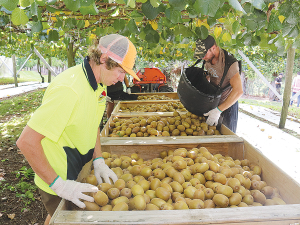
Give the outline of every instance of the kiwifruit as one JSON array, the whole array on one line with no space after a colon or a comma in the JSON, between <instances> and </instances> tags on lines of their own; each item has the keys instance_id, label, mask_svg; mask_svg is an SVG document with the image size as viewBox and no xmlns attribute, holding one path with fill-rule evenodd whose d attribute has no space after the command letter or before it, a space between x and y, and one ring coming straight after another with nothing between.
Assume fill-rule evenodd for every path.
<instances>
[{"instance_id":1,"label":"kiwifruit","mask_svg":"<svg viewBox=\"0 0 300 225\"><path fill-rule=\"evenodd\" d=\"M204 201L204 208L215 208L215 203L212 201L214 200L208 199Z\"/></svg>"},{"instance_id":2,"label":"kiwifruit","mask_svg":"<svg viewBox=\"0 0 300 225\"><path fill-rule=\"evenodd\" d=\"M166 189L171 193L173 192L173 190L169 183L164 183L163 181L161 184L161 188L162 187Z\"/></svg>"},{"instance_id":3,"label":"kiwifruit","mask_svg":"<svg viewBox=\"0 0 300 225\"><path fill-rule=\"evenodd\" d=\"M224 185L226 184L227 180L226 176L224 174L220 173L216 173L213 177L213 180L216 182L218 182Z\"/></svg>"},{"instance_id":4,"label":"kiwifruit","mask_svg":"<svg viewBox=\"0 0 300 225\"><path fill-rule=\"evenodd\" d=\"M263 205L264 205L266 200L266 196L261 192L258 190L253 190L252 189L251 194L253 197L254 201L259 203Z\"/></svg>"},{"instance_id":5,"label":"kiwifruit","mask_svg":"<svg viewBox=\"0 0 300 225\"><path fill-rule=\"evenodd\" d=\"M240 204L242 200L242 196L238 193L234 193L230 196L229 201L229 205L238 205Z\"/></svg>"},{"instance_id":6,"label":"kiwifruit","mask_svg":"<svg viewBox=\"0 0 300 225\"><path fill-rule=\"evenodd\" d=\"M142 196L144 195L137 195L133 198L134 208L134 209L139 210L144 210L146 207L146 202L144 197Z\"/></svg>"},{"instance_id":7,"label":"kiwifruit","mask_svg":"<svg viewBox=\"0 0 300 225\"><path fill-rule=\"evenodd\" d=\"M205 184L206 181L204 175L201 173L196 173L196 175L195 173L193 177L199 180L200 182L200 184ZM191 181L194 179L192 179L189 181L193 184Z\"/></svg>"},{"instance_id":8,"label":"kiwifruit","mask_svg":"<svg viewBox=\"0 0 300 225\"><path fill-rule=\"evenodd\" d=\"M272 199L275 203L277 205L285 205L286 204L284 200L278 197L273 197Z\"/></svg>"},{"instance_id":9,"label":"kiwifruit","mask_svg":"<svg viewBox=\"0 0 300 225\"><path fill-rule=\"evenodd\" d=\"M206 163L200 163L202 164L198 163L195 163L194 165L194 169L195 173L202 173L202 174L209 169L209 165Z\"/></svg>"},{"instance_id":10,"label":"kiwifruit","mask_svg":"<svg viewBox=\"0 0 300 225\"><path fill-rule=\"evenodd\" d=\"M204 208L204 204L203 200L198 199L194 199L192 200L188 203L189 209L202 209Z\"/></svg>"},{"instance_id":11,"label":"kiwifruit","mask_svg":"<svg viewBox=\"0 0 300 225\"><path fill-rule=\"evenodd\" d=\"M124 174L119 178L125 181L125 183L129 181L129 180L133 180L133 175L129 173L125 174Z\"/></svg>"},{"instance_id":12,"label":"kiwifruit","mask_svg":"<svg viewBox=\"0 0 300 225\"><path fill-rule=\"evenodd\" d=\"M95 202L100 206L105 206L108 202L109 201L108 197L104 192L99 190L98 192L94 193L93 197L94 197Z\"/></svg>"},{"instance_id":13,"label":"kiwifruit","mask_svg":"<svg viewBox=\"0 0 300 225\"><path fill-rule=\"evenodd\" d=\"M155 205L151 203L149 203L148 205L147 203L145 210L160 210L159 207L158 207Z\"/></svg>"},{"instance_id":14,"label":"kiwifruit","mask_svg":"<svg viewBox=\"0 0 300 225\"><path fill-rule=\"evenodd\" d=\"M155 205L160 208L162 204L165 204L167 202L162 199L158 198L154 198L152 199L151 199L150 203L154 204Z\"/></svg>"},{"instance_id":15,"label":"kiwifruit","mask_svg":"<svg viewBox=\"0 0 300 225\"><path fill-rule=\"evenodd\" d=\"M248 207L248 206L245 202L241 202L238 206L239 207Z\"/></svg>"},{"instance_id":16,"label":"kiwifruit","mask_svg":"<svg viewBox=\"0 0 300 225\"><path fill-rule=\"evenodd\" d=\"M118 190L123 190L121 189L125 188L126 184L124 180L123 179L119 179L114 183L114 187L120 189Z\"/></svg>"},{"instance_id":17,"label":"kiwifruit","mask_svg":"<svg viewBox=\"0 0 300 225\"><path fill-rule=\"evenodd\" d=\"M200 200L204 201L205 197L204 191L200 189L198 189L194 192L193 199L200 199Z\"/></svg>"},{"instance_id":18,"label":"kiwifruit","mask_svg":"<svg viewBox=\"0 0 300 225\"><path fill-rule=\"evenodd\" d=\"M214 172L217 173L219 172L219 167L220 167L218 163L212 161L208 163L209 165L209 169Z\"/></svg>"},{"instance_id":19,"label":"kiwifruit","mask_svg":"<svg viewBox=\"0 0 300 225\"><path fill-rule=\"evenodd\" d=\"M146 180L140 180L137 184L141 186L144 190L145 191L149 190L150 186L150 182Z\"/></svg>"},{"instance_id":20,"label":"kiwifruit","mask_svg":"<svg viewBox=\"0 0 300 225\"><path fill-rule=\"evenodd\" d=\"M177 161L173 162L173 167L177 170L181 170L186 168L187 166L187 162L183 160L175 160Z\"/></svg>"},{"instance_id":21,"label":"kiwifruit","mask_svg":"<svg viewBox=\"0 0 300 225\"><path fill-rule=\"evenodd\" d=\"M254 166L252 170L254 175L261 175L261 167L258 166Z\"/></svg>"},{"instance_id":22,"label":"kiwifruit","mask_svg":"<svg viewBox=\"0 0 300 225\"><path fill-rule=\"evenodd\" d=\"M131 191L133 196L142 195L144 194L144 190L143 187L138 184L134 185L131 189Z\"/></svg>"},{"instance_id":23,"label":"kiwifruit","mask_svg":"<svg viewBox=\"0 0 300 225\"><path fill-rule=\"evenodd\" d=\"M185 182L180 186L184 187L182 188L185 189L189 186L191 186L193 185L189 182Z\"/></svg>"},{"instance_id":24,"label":"kiwifruit","mask_svg":"<svg viewBox=\"0 0 300 225\"><path fill-rule=\"evenodd\" d=\"M212 198L214 195L214 191L210 188L205 188L203 191L205 195L205 199L212 199Z\"/></svg>"},{"instance_id":25,"label":"kiwifruit","mask_svg":"<svg viewBox=\"0 0 300 225\"><path fill-rule=\"evenodd\" d=\"M215 194L213 198L212 199L216 206L217 205L219 207L223 208L228 206L229 202L229 201L228 197L222 194Z\"/></svg>"},{"instance_id":26,"label":"kiwifruit","mask_svg":"<svg viewBox=\"0 0 300 225\"><path fill-rule=\"evenodd\" d=\"M206 188L203 184L197 184L195 187L196 189L203 190Z\"/></svg>"},{"instance_id":27,"label":"kiwifruit","mask_svg":"<svg viewBox=\"0 0 300 225\"><path fill-rule=\"evenodd\" d=\"M135 165L130 169L130 173L134 176L135 176L139 175L142 169L143 168L139 165Z\"/></svg>"},{"instance_id":28,"label":"kiwifruit","mask_svg":"<svg viewBox=\"0 0 300 225\"><path fill-rule=\"evenodd\" d=\"M209 180L213 180L215 174L216 173L210 170L206 170L208 171L205 171L204 176L207 181Z\"/></svg>"},{"instance_id":29,"label":"kiwifruit","mask_svg":"<svg viewBox=\"0 0 300 225\"><path fill-rule=\"evenodd\" d=\"M151 199L156 198L155 191L156 190L148 190L144 193L147 194L150 198Z\"/></svg>"},{"instance_id":30,"label":"kiwifruit","mask_svg":"<svg viewBox=\"0 0 300 225\"><path fill-rule=\"evenodd\" d=\"M152 169L149 167L147 166L143 168L142 169L140 173L140 175L142 175L145 179L146 177L146 179L152 175Z\"/></svg>"},{"instance_id":31,"label":"kiwifruit","mask_svg":"<svg viewBox=\"0 0 300 225\"><path fill-rule=\"evenodd\" d=\"M196 188L192 186L188 186L184 191L185 198L186 197L192 199L193 199L195 191L198 190Z\"/></svg>"},{"instance_id":32,"label":"kiwifruit","mask_svg":"<svg viewBox=\"0 0 300 225\"><path fill-rule=\"evenodd\" d=\"M98 183L95 175L91 174L89 174L86 178L86 182L93 185L97 186Z\"/></svg>"},{"instance_id":33,"label":"kiwifruit","mask_svg":"<svg viewBox=\"0 0 300 225\"><path fill-rule=\"evenodd\" d=\"M110 188L107 192L107 196L111 199L115 199L115 198L119 197L120 193L120 190L117 188Z\"/></svg>"},{"instance_id":34,"label":"kiwifruit","mask_svg":"<svg viewBox=\"0 0 300 225\"><path fill-rule=\"evenodd\" d=\"M128 211L128 204L124 202L120 202L116 204L112 209L112 211Z\"/></svg>"},{"instance_id":35,"label":"kiwifruit","mask_svg":"<svg viewBox=\"0 0 300 225\"><path fill-rule=\"evenodd\" d=\"M130 180L126 182L126 187L131 189L135 184L136 186L136 182L132 180Z\"/></svg>"},{"instance_id":36,"label":"kiwifruit","mask_svg":"<svg viewBox=\"0 0 300 225\"><path fill-rule=\"evenodd\" d=\"M234 192L238 192L238 189L239 191L241 185L240 181L236 178L228 178L227 185L231 187L232 188Z\"/></svg>"},{"instance_id":37,"label":"kiwifruit","mask_svg":"<svg viewBox=\"0 0 300 225\"><path fill-rule=\"evenodd\" d=\"M120 192L120 196L127 196L125 197L130 198L132 195L131 189L129 188L123 188Z\"/></svg>"},{"instance_id":38,"label":"kiwifruit","mask_svg":"<svg viewBox=\"0 0 300 225\"><path fill-rule=\"evenodd\" d=\"M233 193L233 189L229 186L225 185L220 185L216 187L216 193L225 195L225 196L229 198Z\"/></svg>"},{"instance_id":39,"label":"kiwifruit","mask_svg":"<svg viewBox=\"0 0 300 225\"><path fill-rule=\"evenodd\" d=\"M275 205L276 205L275 201L272 199L266 199L266 201L264 205L266 206Z\"/></svg>"},{"instance_id":40,"label":"kiwifruit","mask_svg":"<svg viewBox=\"0 0 300 225\"><path fill-rule=\"evenodd\" d=\"M94 202L83 201L83 202L85 205L85 210L90 211L98 211L100 210L100 206Z\"/></svg>"},{"instance_id":41,"label":"kiwifruit","mask_svg":"<svg viewBox=\"0 0 300 225\"><path fill-rule=\"evenodd\" d=\"M178 201L174 203L174 209L177 210L188 210L189 208L187 204L185 203L187 202L182 201Z\"/></svg>"},{"instance_id":42,"label":"kiwifruit","mask_svg":"<svg viewBox=\"0 0 300 225\"><path fill-rule=\"evenodd\" d=\"M171 188L172 186L173 192L177 192L182 193L183 192L183 188L181 184L179 182L175 181L174 181L170 183Z\"/></svg>"},{"instance_id":43,"label":"kiwifruit","mask_svg":"<svg viewBox=\"0 0 300 225\"><path fill-rule=\"evenodd\" d=\"M107 183L102 183L97 186L99 190L104 191L102 192L107 193L108 190L113 187L111 184Z\"/></svg>"},{"instance_id":44,"label":"kiwifruit","mask_svg":"<svg viewBox=\"0 0 300 225\"><path fill-rule=\"evenodd\" d=\"M211 190L212 189L215 193L216 191L217 186L221 186L222 184L218 182L213 182L210 186Z\"/></svg>"},{"instance_id":45,"label":"kiwifruit","mask_svg":"<svg viewBox=\"0 0 300 225\"><path fill-rule=\"evenodd\" d=\"M166 177L160 182L165 183L169 183L167 184L171 183L173 179L170 177Z\"/></svg>"},{"instance_id":46,"label":"kiwifruit","mask_svg":"<svg viewBox=\"0 0 300 225\"><path fill-rule=\"evenodd\" d=\"M168 189L162 187L158 187L155 191L155 195L159 198L163 199L164 201L168 201L170 199L171 195L171 194Z\"/></svg>"},{"instance_id":47,"label":"kiwifruit","mask_svg":"<svg viewBox=\"0 0 300 225\"><path fill-rule=\"evenodd\" d=\"M175 172L173 175L173 180L179 182L181 184L185 182L184 176L179 172Z\"/></svg>"},{"instance_id":48,"label":"kiwifruit","mask_svg":"<svg viewBox=\"0 0 300 225\"><path fill-rule=\"evenodd\" d=\"M252 206L262 206L264 205L258 202L253 202Z\"/></svg>"},{"instance_id":49,"label":"kiwifruit","mask_svg":"<svg viewBox=\"0 0 300 225\"><path fill-rule=\"evenodd\" d=\"M273 189L274 191L273 187L269 186L266 186L262 188L261 191L267 198L270 198L273 194Z\"/></svg>"},{"instance_id":50,"label":"kiwifruit","mask_svg":"<svg viewBox=\"0 0 300 225\"><path fill-rule=\"evenodd\" d=\"M158 169L153 170L153 173L154 177L158 178L160 180L164 179L166 175L164 171L160 168L156 168Z\"/></svg>"},{"instance_id":51,"label":"kiwifruit","mask_svg":"<svg viewBox=\"0 0 300 225\"><path fill-rule=\"evenodd\" d=\"M121 202L125 202L127 205L129 203L129 199L125 196L121 196L121 197L116 198L111 201L112 208L113 207L117 204Z\"/></svg>"},{"instance_id":52,"label":"kiwifruit","mask_svg":"<svg viewBox=\"0 0 300 225\"><path fill-rule=\"evenodd\" d=\"M112 211L112 206L108 204L109 205L106 205L102 207L101 206L101 211Z\"/></svg>"},{"instance_id":53,"label":"kiwifruit","mask_svg":"<svg viewBox=\"0 0 300 225\"><path fill-rule=\"evenodd\" d=\"M196 185L200 184L200 180L196 178L193 178L188 181L192 184L191 185L195 187Z\"/></svg>"},{"instance_id":54,"label":"kiwifruit","mask_svg":"<svg viewBox=\"0 0 300 225\"><path fill-rule=\"evenodd\" d=\"M150 188L151 190L155 190L159 187L161 186L161 182L158 178L154 178L150 183Z\"/></svg>"},{"instance_id":55,"label":"kiwifruit","mask_svg":"<svg viewBox=\"0 0 300 225\"><path fill-rule=\"evenodd\" d=\"M172 204L168 203L165 203L161 205L160 210L173 210L174 208Z\"/></svg>"},{"instance_id":56,"label":"kiwifruit","mask_svg":"<svg viewBox=\"0 0 300 225\"><path fill-rule=\"evenodd\" d=\"M150 203L151 200L149 195L148 195L144 193L143 196L145 200L146 204Z\"/></svg>"},{"instance_id":57,"label":"kiwifruit","mask_svg":"<svg viewBox=\"0 0 300 225\"><path fill-rule=\"evenodd\" d=\"M253 176L252 174L251 181L257 180L255 181L261 181L261 177L259 175L255 174Z\"/></svg>"}]
</instances>

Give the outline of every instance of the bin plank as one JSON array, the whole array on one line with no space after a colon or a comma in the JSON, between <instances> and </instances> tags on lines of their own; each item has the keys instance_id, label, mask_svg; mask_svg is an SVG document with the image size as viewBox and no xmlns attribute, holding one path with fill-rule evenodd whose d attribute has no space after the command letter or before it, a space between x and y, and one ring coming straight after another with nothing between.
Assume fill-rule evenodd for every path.
<instances>
[{"instance_id":1,"label":"bin plank","mask_svg":"<svg viewBox=\"0 0 300 225\"><path fill-rule=\"evenodd\" d=\"M185 210L137 211L120 211L116 212L108 211L63 211L59 212L52 224L54 225L79 224L83 225L100 224L178 224L239 224L248 225L252 224L259 225L261 224L266 225L273 224L288 225L295 224L300 222L300 204L295 205L286 205L284 206L280 205L265 207L266 206L230 208L225 208Z\"/></svg>"}]
</instances>

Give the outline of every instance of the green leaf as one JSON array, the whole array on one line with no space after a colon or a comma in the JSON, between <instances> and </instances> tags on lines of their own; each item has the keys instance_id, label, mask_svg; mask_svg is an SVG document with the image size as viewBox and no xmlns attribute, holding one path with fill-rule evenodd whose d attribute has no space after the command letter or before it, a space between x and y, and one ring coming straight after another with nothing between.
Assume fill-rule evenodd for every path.
<instances>
[{"instance_id":1,"label":"green leaf","mask_svg":"<svg viewBox=\"0 0 300 225\"><path fill-rule=\"evenodd\" d=\"M184 11L187 4L185 0L169 0L169 2L170 6L176 10L182 11L183 9Z\"/></svg>"},{"instance_id":2,"label":"green leaf","mask_svg":"<svg viewBox=\"0 0 300 225\"><path fill-rule=\"evenodd\" d=\"M186 28L183 24L179 24L179 25L175 27L174 33L175 35L179 35L182 34L183 35L187 33L188 31L187 26Z\"/></svg>"},{"instance_id":3,"label":"green leaf","mask_svg":"<svg viewBox=\"0 0 300 225\"><path fill-rule=\"evenodd\" d=\"M95 3L95 1L93 0L80 0L80 6L89 6Z\"/></svg>"},{"instance_id":4,"label":"green leaf","mask_svg":"<svg viewBox=\"0 0 300 225\"><path fill-rule=\"evenodd\" d=\"M238 32L240 27L240 23L237 21L235 21L232 25L232 30L234 34L238 34L236 33Z\"/></svg>"},{"instance_id":5,"label":"green leaf","mask_svg":"<svg viewBox=\"0 0 300 225\"><path fill-rule=\"evenodd\" d=\"M166 9L165 14L166 16L173 24L182 23L181 12L176 10L171 10L173 9L170 8Z\"/></svg>"},{"instance_id":6,"label":"green leaf","mask_svg":"<svg viewBox=\"0 0 300 225\"><path fill-rule=\"evenodd\" d=\"M12 19L11 19L14 25L25 25L29 20L23 9L17 8L15 8L12 13Z\"/></svg>"},{"instance_id":7,"label":"green leaf","mask_svg":"<svg viewBox=\"0 0 300 225\"><path fill-rule=\"evenodd\" d=\"M22 7L26 7L30 6L31 2L30 4L30 0L19 0L20 6Z\"/></svg>"},{"instance_id":8,"label":"green leaf","mask_svg":"<svg viewBox=\"0 0 300 225\"><path fill-rule=\"evenodd\" d=\"M139 33L138 26L137 28L136 23L134 19L132 19L128 22L127 26L128 30L132 33L134 34L138 34Z\"/></svg>"},{"instance_id":9,"label":"green leaf","mask_svg":"<svg viewBox=\"0 0 300 225\"><path fill-rule=\"evenodd\" d=\"M238 11L240 11L244 13L245 14L246 13L244 9L242 7L238 0L228 0L229 3L232 7L233 8Z\"/></svg>"},{"instance_id":10,"label":"green leaf","mask_svg":"<svg viewBox=\"0 0 300 225\"><path fill-rule=\"evenodd\" d=\"M121 19L116 19L113 24L113 26L116 31L121 30L123 30L125 27L125 20Z\"/></svg>"},{"instance_id":11,"label":"green leaf","mask_svg":"<svg viewBox=\"0 0 300 225\"><path fill-rule=\"evenodd\" d=\"M31 5L31 6L30 10L32 15L34 15L38 16L39 12L38 8L38 4L34 1Z\"/></svg>"},{"instance_id":12,"label":"green leaf","mask_svg":"<svg viewBox=\"0 0 300 225\"><path fill-rule=\"evenodd\" d=\"M217 11L224 3L224 1L220 0L196 0L194 4L194 7L196 11L200 14L200 12L202 16L207 15L211 17L214 17Z\"/></svg>"},{"instance_id":13,"label":"green leaf","mask_svg":"<svg viewBox=\"0 0 300 225\"><path fill-rule=\"evenodd\" d=\"M46 10L52 13L54 13L58 10L55 8L47 5L46 8Z\"/></svg>"},{"instance_id":14,"label":"green leaf","mask_svg":"<svg viewBox=\"0 0 300 225\"><path fill-rule=\"evenodd\" d=\"M135 0L127 0L127 1L126 5L132 8L135 8L136 7Z\"/></svg>"},{"instance_id":15,"label":"green leaf","mask_svg":"<svg viewBox=\"0 0 300 225\"><path fill-rule=\"evenodd\" d=\"M136 0L136 2L140 3L144 3L148 1L146 0Z\"/></svg>"},{"instance_id":16,"label":"green leaf","mask_svg":"<svg viewBox=\"0 0 300 225\"><path fill-rule=\"evenodd\" d=\"M63 26L63 21L57 16L56 15L57 22L56 20L55 27L60 28Z\"/></svg>"},{"instance_id":17,"label":"green leaf","mask_svg":"<svg viewBox=\"0 0 300 225\"><path fill-rule=\"evenodd\" d=\"M80 0L64 0L64 2L66 6L66 8L70 9L70 10L75 12L78 11L79 8L81 7Z\"/></svg>"},{"instance_id":18,"label":"green leaf","mask_svg":"<svg viewBox=\"0 0 300 225\"><path fill-rule=\"evenodd\" d=\"M79 20L77 23L77 28L79 29L84 28L85 24L85 21L83 20Z\"/></svg>"},{"instance_id":19,"label":"green leaf","mask_svg":"<svg viewBox=\"0 0 300 225\"><path fill-rule=\"evenodd\" d=\"M2 16L0 16L0 26L4 26L10 22L8 21L10 21L8 16L4 15Z\"/></svg>"},{"instance_id":20,"label":"green leaf","mask_svg":"<svg viewBox=\"0 0 300 225\"><path fill-rule=\"evenodd\" d=\"M57 31L58 30L50 30L48 34L48 42L53 41L58 41L59 39L59 35Z\"/></svg>"},{"instance_id":21,"label":"green leaf","mask_svg":"<svg viewBox=\"0 0 300 225\"><path fill-rule=\"evenodd\" d=\"M267 31L267 33L271 33L271 32L280 30L282 27L282 25L279 20L277 15L271 14L271 17L270 15ZM289 24L286 24L286 26L289 26Z\"/></svg>"},{"instance_id":22,"label":"green leaf","mask_svg":"<svg viewBox=\"0 0 300 225\"><path fill-rule=\"evenodd\" d=\"M149 43L155 43L155 44L159 43L159 39L160 37L158 33L159 32L157 32L153 30L152 32L146 34L145 40Z\"/></svg>"},{"instance_id":23,"label":"green leaf","mask_svg":"<svg viewBox=\"0 0 300 225\"><path fill-rule=\"evenodd\" d=\"M198 39L203 39L207 38L208 34L209 34L208 29L204 26L199 26L201 27L196 27L195 32L197 36Z\"/></svg>"},{"instance_id":24,"label":"green leaf","mask_svg":"<svg viewBox=\"0 0 300 225\"><path fill-rule=\"evenodd\" d=\"M158 6L162 3L161 2L160 0L150 0L151 5L155 8L160 7Z\"/></svg>"},{"instance_id":25,"label":"green leaf","mask_svg":"<svg viewBox=\"0 0 300 225\"><path fill-rule=\"evenodd\" d=\"M19 0L0 0L0 5L1 5L5 8L10 11L13 11L17 6L19 2Z\"/></svg>"},{"instance_id":26,"label":"green leaf","mask_svg":"<svg viewBox=\"0 0 300 225\"><path fill-rule=\"evenodd\" d=\"M100 12L99 11L96 6L95 3L89 6L81 6L80 9L79 9L82 14L85 15L91 14L92 15L96 15Z\"/></svg>"},{"instance_id":27,"label":"green leaf","mask_svg":"<svg viewBox=\"0 0 300 225\"><path fill-rule=\"evenodd\" d=\"M160 8L155 8L151 5L150 1L146 1L148 2L142 4L142 8L141 6L142 11L146 17L150 20L151 20L155 19L160 12Z\"/></svg>"},{"instance_id":28,"label":"green leaf","mask_svg":"<svg viewBox=\"0 0 300 225\"><path fill-rule=\"evenodd\" d=\"M296 26L291 25L287 24L286 23L284 27L283 25L282 32L282 36L288 36L294 38L296 38L298 36L299 32L298 27Z\"/></svg>"},{"instance_id":29,"label":"green leaf","mask_svg":"<svg viewBox=\"0 0 300 225\"><path fill-rule=\"evenodd\" d=\"M36 22L34 22L31 28L31 30L34 34L34 32L39 32L43 29L42 22L40 21Z\"/></svg>"}]
</instances>

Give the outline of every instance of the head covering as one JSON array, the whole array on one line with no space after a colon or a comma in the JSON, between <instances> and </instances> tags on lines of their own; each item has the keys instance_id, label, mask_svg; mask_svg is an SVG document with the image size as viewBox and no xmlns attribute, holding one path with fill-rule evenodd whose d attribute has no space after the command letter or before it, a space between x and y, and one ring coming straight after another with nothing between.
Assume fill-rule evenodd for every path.
<instances>
[{"instance_id":1,"label":"head covering","mask_svg":"<svg viewBox=\"0 0 300 225\"><path fill-rule=\"evenodd\" d=\"M116 62L129 74L135 78L135 79L140 80L133 70L132 70L135 62L137 51L136 53L136 49L132 43L128 38L118 34L112 34L101 37L100 39L98 47L101 51L102 53L106 53L108 56L110 58Z\"/></svg>"},{"instance_id":2,"label":"head covering","mask_svg":"<svg viewBox=\"0 0 300 225\"><path fill-rule=\"evenodd\" d=\"M209 49L215 44L215 40L212 36L208 35L208 37L206 39L202 40L203 39L198 39L196 42L196 47L195 51L194 58L198 59L202 59L206 54Z\"/></svg>"}]
</instances>

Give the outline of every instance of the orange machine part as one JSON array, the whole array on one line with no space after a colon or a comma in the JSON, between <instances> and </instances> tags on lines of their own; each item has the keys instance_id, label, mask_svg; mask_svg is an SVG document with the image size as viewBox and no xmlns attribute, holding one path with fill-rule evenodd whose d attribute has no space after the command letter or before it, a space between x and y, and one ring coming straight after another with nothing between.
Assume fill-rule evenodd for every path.
<instances>
[{"instance_id":1,"label":"orange machine part","mask_svg":"<svg viewBox=\"0 0 300 225\"><path fill-rule=\"evenodd\" d=\"M143 68L136 73L138 77L139 77L141 81L139 81L135 79L133 79L133 83L136 84L146 84L153 83L158 84L156 83L163 84L166 82L166 77L159 69L155 68Z\"/></svg>"}]
</instances>

